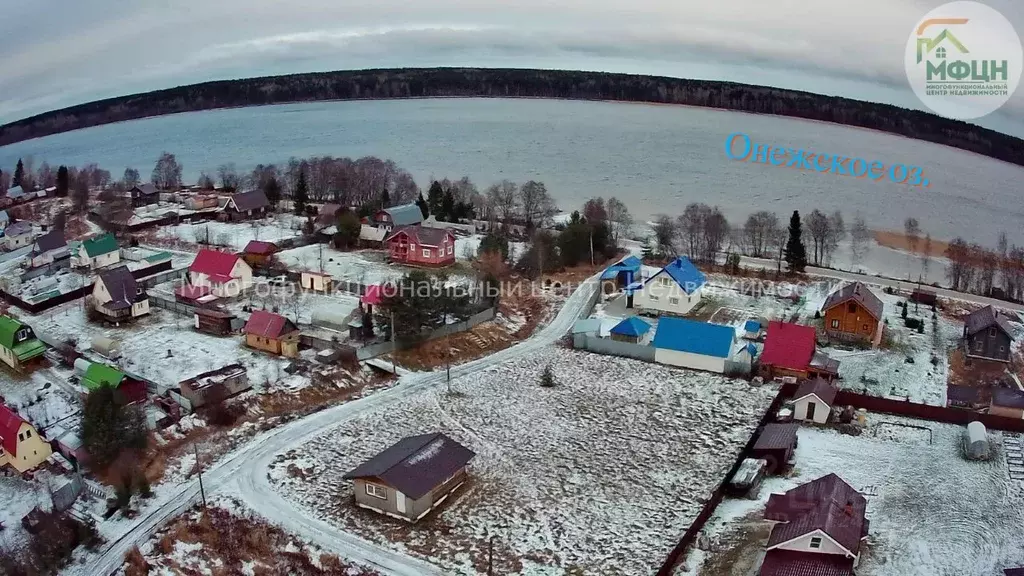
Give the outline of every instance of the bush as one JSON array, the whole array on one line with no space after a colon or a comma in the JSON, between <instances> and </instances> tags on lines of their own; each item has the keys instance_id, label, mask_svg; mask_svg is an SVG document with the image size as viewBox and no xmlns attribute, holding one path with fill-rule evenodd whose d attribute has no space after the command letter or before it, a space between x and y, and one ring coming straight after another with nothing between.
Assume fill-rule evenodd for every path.
<instances>
[{"instance_id":1,"label":"bush","mask_svg":"<svg viewBox=\"0 0 1024 576\"><path fill-rule=\"evenodd\" d=\"M911 318L904 316L904 322L906 327L911 329L918 330L919 333L923 333L923 323L921 319L915 318Z\"/></svg>"},{"instance_id":2,"label":"bush","mask_svg":"<svg viewBox=\"0 0 1024 576\"><path fill-rule=\"evenodd\" d=\"M814 314L814 319L820 319L821 317L821 312L816 310Z\"/></svg>"},{"instance_id":3,"label":"bush","mask_svg":"<svg viewBox=\"0 0 1024 576\"><path fill-rule=\"evenodd\" d=\"M223 402L219 402L207 408L204 418L211 425L223 427L229 427L234 425L237 421L245 412L244 407L235 403Z\"/></svg>"},{"instance_id":4,"label":"bush","mask_svg":"<svg viewBox=\"0 0 1024 576\"><path fill-rule=\"evenodd\" d=\"M553 387L557 384L552 372L550 364L544 367L544 369L540 377L540 385L544 387Z\"/></svg>"}]
</instances>

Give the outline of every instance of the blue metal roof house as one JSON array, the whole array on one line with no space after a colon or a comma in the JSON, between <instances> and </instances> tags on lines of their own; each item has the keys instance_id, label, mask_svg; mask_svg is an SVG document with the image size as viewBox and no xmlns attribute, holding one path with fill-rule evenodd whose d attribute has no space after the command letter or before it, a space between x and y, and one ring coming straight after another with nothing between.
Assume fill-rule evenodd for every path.
<instances>
[{"instance_id":1,"label":"blue metal roof house","mask_svg":"<svg viewBox=\"0 0 1024 576\"><path fill-rule=\"evenodd\" d=\"M702 290L707 278L686 257L678 257L649 278L638 288L634 291L634 306L642 311L680 315L685 315L699 304Z\"/></svg>"},{"instance_id":2,"label":"blue metal roof house","mask_svg":"<svg viewBox=\"0 0 1024 576\"><path fill-rule=\"evenodd\" d=\"M610 335L613 340L637 343L650 331L651 325L647 322L635 316L624 319L610 330Z\"/></svg>"},{"instance_id":3,"label":"blue metal roof house","mask_svg":"<svg viewBox=\"0 0 1024 576\"><path fill-rule=\"evenodd\" d=\"M605 269L600 278L602 282L607 281L615 281L617 288L627 286L633 283L635 279L639 277L642 263L636 256L631 255L612 265Z\"/></svg>"},{"instance_id":4,"label":"blue metal roof house","mask_svg":"<svg viewBox=\"0 0 1024 576\"><path fill-rule=\"evenodd\" d=\"M762 330L762 326L760 322L756 320L749 320L745 322L743 330L745 338L756 339L760 334Z\"/></svg>"},{"instance_id":5,"label":"blue metal roof house","mask_svg":"<svg viewBox=\"0 0 1024 576\"><path fill-rule=\"evenodd\" d=\"M655 349L655 361L664 364L720 373L726 372L726 363L730 361L737 342L736 332L733 327L670 317L663 317L658 320L658 325L652 345Z\"/></svg>"}]
</instances>

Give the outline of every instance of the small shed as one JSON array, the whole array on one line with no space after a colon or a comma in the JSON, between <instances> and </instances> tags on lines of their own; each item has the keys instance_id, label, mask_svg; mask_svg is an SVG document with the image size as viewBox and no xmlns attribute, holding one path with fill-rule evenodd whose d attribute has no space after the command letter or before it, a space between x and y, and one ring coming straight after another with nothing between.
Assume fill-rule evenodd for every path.
<instances>
[{"instance_id":1,"label":"small shed","mask_svg":"<svg viewBox=\"0 0 1024 576\"><path fill-rule=\"evenodd\" d=\"M232 322L236 318L233 314L219 310L200 308L196 308L194 315L194 321L193 325L194 329L200 332L221 336L228 335L237 331Z\"/></svg>"},{"instance_id":2,"label":"small shed","mask_svg":"<svg viewBox=\"0 0 1024 576\"><path fill-rule=\"evenodd\" d=\"M794 419L823 424L830 419L838 388L822 378L817 378L803 381L798 388L793 400L794 410Z\"/></svg>"},{"instance_id":3,"label":"small shed","mask_svg":"<svg viewBox=\"0 0 1024 576\"><path fill-rule=\"evenodd\" d=\"M633 316L623 320L610 330L611 339L618 341L633 343L639 343L643 338L651 329L651 325L647 322L637 317Z\"/></svg>"},{"instance_id":4,"label":"small shed","mask_svg":"<svg viewBox=\"0 0 1024 576\"><path fill-rule=\"evenodd\" d=\"M302 271L300 279L301 289L310 290L317 292L331 292L333 285L333 280L330 275L322 272L306 271Z\"/></svg>"},{"instance_id":5,"label":"small shed","mask_svg":"<svg viewBox=\"0 0 1024 576\"><path fill-rule=\"evenodd\" d=\"M769 423L764 427L753 448L751 456L758 459L763 459L767 461L766 474L778 474L782 472L791 460L798 444L797 435L799 424L795 423Z\"/></svg>"},{"instance_id":6,"label":"small shed","mask_svg":"<svg viewBox=\"0 0 1024 576\"><path fill-rule=\"evenodd\" d=\"M743 328L743 338L748 339L755 340L759 338L762 332L762 326L759 320L752 319L746 321Z\"/></svg>"},{"instance_id":7,"label":"small shed","mask_svg":"<svg viewBox=\"0 0 1024 576\"><path fill-rule=\"evenodd\" d=\"M93 337L91 344L92 349L99 354L109 359L116 359L120 357L121 353L120 346L120 341L100 335L98 335Z\"/></svg>"},{"instance_id":8,"label":"small shed","mask_svg":"<svg viewBox=\"0 0 1024 576\"><path fill-rule=\"evenodd\" d=\"M929 306L937 304L937 294L935 290L919 287L913 290L910 297L910 300L917 303L924 304Z\"/></svg>"},{"instance_id":9,"label":"small shed","mask_svg":"<svg viewBox=\"0 0 1024 576\"><path fill-rule=\"evenodd\" d=\"M966 445L967 457L972 460L983 460L988 459L990 452L990 448L986 429L983 423L979 421L974 421L967 424L966 439Z\"/></svg>"},{"instance_id":10,"label":"small shed","mask_svg":"<svg viewBox=\"0 0 1024 576\"><path fill-rule=\"evenodd\" d=\"M755 498L766 473L768 463L765 459L745 458L727 486L727 491L734 496L749 498Z\"/></svg>"}]
</instances>

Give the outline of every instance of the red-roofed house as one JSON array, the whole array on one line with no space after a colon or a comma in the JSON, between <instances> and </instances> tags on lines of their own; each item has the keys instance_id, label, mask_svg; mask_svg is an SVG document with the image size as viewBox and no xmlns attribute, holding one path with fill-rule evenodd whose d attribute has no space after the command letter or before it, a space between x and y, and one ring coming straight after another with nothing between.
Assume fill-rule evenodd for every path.
<instances>
[{"instance_id":1,"label":"red-roofed house","mask_svg":"<svg viewBox=\"0 0 1024 576\"><path fill-rule=\"evenodd\" d=\"M45 461L52 453L49 443L40 437L35 427L15 413L5 405L0 404L0 441L2 441L2 450L0 450L0 468L9 465L19 474L36 467Z\"/></svg>"},{"instance_id":2,"label":"red-roofed house","mask_svg":"<svg viewBox=\"0 0 1024 576\"><path fill-rule=\"evenodd\" d=\"M764 347L759 363L761 375L767 379L776 379L791 378L795 380L819 378L831 381L838 375L839 362L831 359L824 355L816 352L816 333L813 327L775 321L770 321Z\"/></svg>"},{"instance_id":3,"label":"red-roofed house","mask_svg":"<svg viewBox=\"0 0 1024 576\"><path fill-rule=\"evenodd\" d=\"M869 522L865 517L866 499L835 474L829 474L793 489L784 494L771 494L765 509L765 519L775 522L767 546L767 553L760 572L760 576L851 576L859 561L860 547L868 533Z\"/></svg>"},{"instance_id":4,"label":"red-roofed house","mask_svg":"<svg viewBox=\"0 0 1024 576\"><path fill-rule=\"evenodd\" d=\"M300 331L293 323L281 315L262 310L253 312L243 329L245 336L245 341L248 346L272 353L294 358L298 356L298 348Z\"/></svg>"},{"instance_id":5,"label":"red-roofed house","mask_svg":"<svg viewBox=\"0 0 1024 576\"><path fill-rule=\"evenodd\" d=\"M242 258L252 267L257 267L267 264L274 254L281 250L275 243L252 240L245 247L242 254Z\"/></svg>"},{"instance_id":6,"label":"red-roofed house","mask_svg":"<svg viewBox=\"0 0 1024 576\"><path fill-rule=\"evenodd\" d=\"M455 236L449 229L427 228L416 225L402 227L392 233L385 238L384 243L388 250L391 261L412 266L443 267L455 264Z\"/></svg>"},{"instance_id":7,"label":"red-roofed house","mask_svg":"<svg viewBox=\"0 0 1024 576\"><path fill-rule=\"evenodd\" d=\"M240 257L236 254L206 249L202 249L196 257L189 269L189 280L192 285L210 288L211 293L219 297L228 297L235 296L250 288L253 283L253 276L251 267Z\"/></svg>"}]
</instances>

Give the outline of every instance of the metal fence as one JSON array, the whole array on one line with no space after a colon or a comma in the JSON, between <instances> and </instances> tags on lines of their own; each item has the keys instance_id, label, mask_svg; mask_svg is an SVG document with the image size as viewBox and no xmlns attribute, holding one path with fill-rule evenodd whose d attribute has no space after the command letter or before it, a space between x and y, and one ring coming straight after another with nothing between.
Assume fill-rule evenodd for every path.
<instances>
[{"instance_id":1,"label":"metal fence","mask_svg":"<svg viewBox=\"0 0 1024 576\"><path fill-rule=\"evenodd\" d=\"M149 294L150 305L156 307L171 311L171 312L191 318L195 316L196 307L179 302L171 299L156 295Z\"/></svg>"},{"instance_id":2,"label":"metal fence","mask_svg":"<svg viewBox=\"0 0 1024 576\"><path fill-rule=\"evenodd\" d=\"M178 279L184 279L187 273L187 269L183 268L181 269L164 271L147 277L141 277L137 278L137 283L140 284L146 288L152 288L159 284Z\"/></svg>"},{"instance_id":3,"label":"metal fence","mask_svg":"<svg viewBox=\"0 0 1024 576\"><path fill-rule=\"evenodd\" d=\"M587 334L575 334L573 338L573 348L578 349L583 349L594 353L624 357L650 362L655 362L655 350L654 346L649 346L619 341Z\"/></svg>"}]
</instances>

